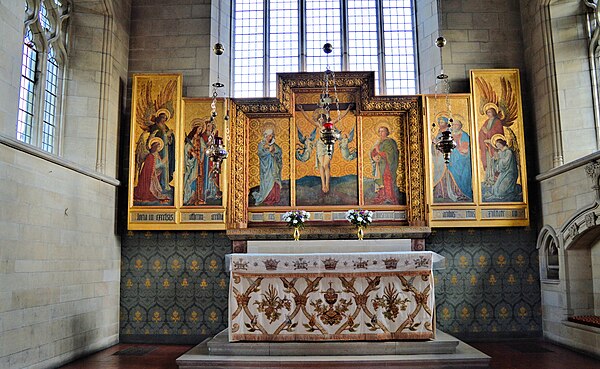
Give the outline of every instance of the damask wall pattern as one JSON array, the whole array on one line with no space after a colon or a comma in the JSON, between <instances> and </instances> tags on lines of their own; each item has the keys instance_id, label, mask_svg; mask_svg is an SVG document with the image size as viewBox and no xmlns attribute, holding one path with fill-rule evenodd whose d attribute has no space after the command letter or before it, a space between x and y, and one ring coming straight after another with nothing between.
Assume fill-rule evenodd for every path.
<instances>
[{"instance_id":1,"label":"damask wall pattern","mask_svg":"<svg viewBox=\"0 0 600 369\"><path fill-rule=\"evenodd\" d=\"M536 231L529 228L483 228L481 229L439 229L433 231L426 244L427 250L434 251L446 258L446 269L434 271L437 323L437 328L462 339L469 339L509 337L528 337L541 335L541 303L538 253L536 247Z\"/></svg>"},{"instance_id":2,"label":"damask wall pattern","mask_svg":"<svg viewBox=\"0 0 600 369\"><path fill-rule=\"evenodd\" d=\"M224 267L225 254L231 253L231 242L223 232L149 232L129 232L122 237L121 291L120 308L120 342L177 343L196 343L225 329L227 325L227 299L229 279Z\"/></svg>"},{"instance_id":3,"label":"damask wall pattern","mask_svg":"<svg viewBox=\"0 0 600 369\"><path fill-rule=\"evenodd\" d=\"M227 291L229 280L224 264L224 255L231 252L231 242L223 232L128 232L122 236L121 303L120 342L171 343L196 343L225 329L227 324ZM427 240L427 249L446 256L446 268L435 272L437 328L463 339L478 339L508 337L518 338L541 335L541 309L536 232L528 228L499 228L461 229L436 229Z\"/></svg>"}]
</instances>

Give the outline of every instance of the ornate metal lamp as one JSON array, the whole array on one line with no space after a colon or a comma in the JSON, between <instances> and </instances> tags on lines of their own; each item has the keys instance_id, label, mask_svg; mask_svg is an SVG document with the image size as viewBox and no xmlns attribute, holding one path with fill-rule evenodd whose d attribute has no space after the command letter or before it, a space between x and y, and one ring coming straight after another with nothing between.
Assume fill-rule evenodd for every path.
<instances>
[{"instance_id":1,"label":"ornate metal lamp","mask_svg":"<svg viewBox=\"0 0 600 369\"><path fill-rule=\"evenodd\" d=\"M450 129L441 132L440 138L438 140L435 145L436 149L442 153L444 158L444 162L447 164L449 163L450 157L452 150L456 148L456 144L452 137ZM449 121L452 123L452 120Z\"/></svg>"},{"instance_id":2,"label":"ornate metal lamp","mask_svg":"<svg viewBox=\"0 0 600 369\"><path fill-rule=\"evenodd\" d=\"M442 48L446 45L447 41L443 36L439 36L436 40L436 46L440 49L441 69L440 74L436 76L437 80L441 82L444 89L446 108L449 114L448 125L446 130L442 131L439 136L435 138L435 148L443 154L444 161L447 165L449 163L452 150L456 148L456 143L453 139L451 129L453 123L453 119L451 110L451 106L449 98L449 92L450 88L448 79L448 75L444 73ZM436 81L436 96L438 84Z\"/></svg>"},{"instance_id":3,"label":"ornate metal lamp","mask_svg":"<svg viewBox=\"0 0 600 369\"><path fill-rule=\"evenodd\" d=\"M205 153L213 164L210 174L213 177L221 173L221 163L228 157L228 152L225 147L223 142L223 138L218 136L218 130L213 130L208 137L208 146ZM211 115L210 120L213 124L217 116L216 106L217 96L218 96L217 89L224 87L224 84L217 82L213 84L213 99L211 103ZM227 114L224 118L225 127L227 127L229 117Z\"/></svg>"},{"instance_id":4,"label":"ornate metal lamp","mask_svg":"<svg viewBox=\"0 0 600 369\"><path fill-rule=\"evenodd\" d=\"M228 156L228 152L225 148L223 138L218 136L218 130L212 130L208 138L208 146L205 152L206 155L213 164L212 168L209 175L214 178L221 172L221 164ZM223 88L225 85L219 81L220 69L220 63L217 61L217 82L212 84L213 89L212 93L211 112L210 122L214 124L217 115L216 106L219 88ZM223 54L225 50L224 46L218 41L213 47L213 52L217 57ZM225 133L227 136L228 128L229 115L227 110L224 120ZM219 21L219 26L221 23L221 2L220 0L218 5ZM220 38L220 27L219 29L219 40Z\"/></svg>"},{"instance_id":5,"label":"ornate metal lamp","mask_svg":"<svg viewBox=\"0 0 600 369\"><path fill-rule=\"evenodd\" d=\"M330 115L330 106L332 102L335 102L339 118L339 101L335 81L335 73L327 67L324 74L324 88L322 93L321 93L318 105L321 109L321 113L317 118L321 126L320 139L325 144L328 156L332 156L335 143L340 137L340 133L336 130ZM323 51L327 54L329 54L334 50L330 42L323 45ZM330 96L329 89L330 79L333 86L334 92L334 97Z\"/></svg>"}]
</instances>

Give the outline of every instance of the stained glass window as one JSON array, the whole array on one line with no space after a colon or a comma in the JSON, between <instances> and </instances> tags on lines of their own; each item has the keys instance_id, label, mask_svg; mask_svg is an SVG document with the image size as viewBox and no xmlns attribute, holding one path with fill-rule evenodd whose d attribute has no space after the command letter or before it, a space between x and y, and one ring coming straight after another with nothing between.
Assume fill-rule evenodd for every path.
<instances>
[{"instance_id":1,"label":"stained glass window","mask_svg":"<svg viewBox=\"0 0 600 369\"><path fill-rule=\"evenodd\" d=\"M298 71L299 65L299 13L297 5L297 1L281 0L271 0L269 4L270 5L269 14L270 29L269 36L269 90L272 94L276 88L276 73L285 72L294 72Z\"/></svg>"},{"instance_id":2,"label":"stained glass window","mask_svg":"<svg viewBox=\"0 0 600 369\"><path fill-rule=\"evenodd\" d=\"M236 60L236 66L234 76L234 90L237 91L236 97L247 97L262 96L264 92L264 46L264 5L262 1L248 0L237 0L234 14L236 27L236 34L234 40L234 47L235 53L239 56Z\"/></svg>"},{"instance_id":3,"label":"stained glass window","mask_svg":"<svg viewBox=\"0 0 600 369\"><path fill-rule=\"evenodd\" d=\"M56 60L53 49L51 48L48 54L46 80L46 84L44 98L43 127L42 125L42 149L53 153L56 122L56 114L58 87L58 80L59 66Z\"/></svg>"},{"instance_id":4,"label":"stained glass window","mask_svg":"<svg viewBox=\"0 0 600 369\"><path fill-rule=\"evenodd\" d=\"M61 30L57 30L60 16L65 14L67 9L63 1L55 0L32 0L25 5L25 18L33 21L26 22L23 48L16 134L17 140L36 146L50 153L57 153L57 133L58 129L61 95L62 62L65 57L59 58L54 44L63 44L66 37ZM32 13L37 8L37 14Z\"/></svg>"},{"instance_id":5,"label":"stained glass window","mask_svg":"<svg viewBox=\"0 0 600 369\"><path fill-rule=\"evenodd\" d=\"M19 105L17 125L17 139L26 143L31 144L32 137L34 110L35 82L35 77L38 53L34 44L31 31L28 30L24 38L21 73L21 77L19 97Z\"/></svg>"},{"instance_id":6,"label":"stained glass window","mask_svg":"<svg viewBox=\"0 0 600 369\"><path fill-rule=\"evenodd\" d=\"M234 71L233 75L234 83L233 94L237 97L259 97L276 95L276 72L319 72L329 68L335 71L375 71L377 93L392 95L416 93L416 64L414 36L414 14L411 0L236 0L234 6ZM325 54L322 48L325 43L333 44L333 53Z\"/></svg>"}]
</instances>

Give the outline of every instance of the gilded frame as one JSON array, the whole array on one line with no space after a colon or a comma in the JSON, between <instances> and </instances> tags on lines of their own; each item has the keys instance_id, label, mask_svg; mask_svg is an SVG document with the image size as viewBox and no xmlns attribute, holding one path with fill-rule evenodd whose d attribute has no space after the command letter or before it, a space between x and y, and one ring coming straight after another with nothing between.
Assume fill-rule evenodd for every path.
<instances>
[{"instance_id":1,"label":"gilded frame","mask_svg":"<svg viewBox=\"0 0 600 369\"><path fill-rule=\"evenodd\" d=\"M472 112L476 144L475 157L477 177L475 185L479 196L477 216L481 225L498 226L529 226L529 214L523 113L519 69L484 69L482 70L471 70L470 74L472 97Z\"/></svg>"},{"instance_id":2,"label":"gilded frame","mask_svg":"<svg viewBox=\"0 0 600 369\"><path fill-rule=\"evenodd\" d=\"M204 153L206 147L199 144L194 147L195 156L187 155L184 151L191 151L189 135L194 125L198 127L206 127L210 117L212 98L182 98L182 74L135 74L133 78L132 95L132 113L130 133L130 159L128 205L128 230L224 230L226 226L226 209L228 202L228 165L226 160L222 165L220 178L216 181L203 181L212 178L200 173L202 164L210 164ZM230 101L226 99L218 99L215 124L220 136L227 138L227 128L224 121ZM186 200L192 182L196 183L193 193L199 200L190 201L190 197ZM194 176L190 170L186 171L192 161L196 163ZM170 188L168 202L164 197L166 182ZM166 141L172 145L168 153L164 152ZM170 176L168 181L162 178L167 172ZM186 181L195 176L195 181ZM194 132L200 132L198 128Z\"/></svg>"},{"instance_id":3,"label":"gilded frame","mask_svg":"<svg viewBox=\"0 0 600 369\"><path fill-rule=\"evenodd\" d=\"M474 179L477 174L475 164L475 148L473 124L471 113L471 94L453 94L448 96L448 102L444 95L425 95L425 131L427 135L425 150L427 166L427 189L429 209L428 216L431 227L447 226L449 221L454 226L473 226L477 224L477 204L479 200L478 193L474 184ZM434 144L441 130L447 129L450 117L453 121L453 138L457 144L450 157L450 163L446 165L440 152L435 149ZM447 102L451 106L449 111Z\"/></svg>"},{"instance_id":4,"label":"gilded frame","mask_svg":"<svg viewBox=\"0 0 600 369\"><path fill-rule=\"evenodd\" d=\"M529 215L523 117L519 73L517 69L471 70L471 94L455 94L449 95L453 113L464 116L467 108L470 131L471 168L472 202L436 202L435 185L437 174L430 142L434 139L433 126L437 121L437 116L446 109L445 96L425 96L425 106L427 143L423 150L427 153L427 195L429 207L428 218L432 227L529 226ZM485 157L486 166L483 164L485 153L491 153ZM457 154L456 150L451 154L451 158Z\"/></svg>"},{"instance_id":5,"label":"gilded frame","mask_svg":"<svg viewBox=\"0 0 600 369\"><path fill-rule=\"evenodd\" d=\"M230 200L228 216L228 230L247 228L251 222L255 225L281 223L281 215L291 209L298 208L313 211L313 220L324 222L346 222L343 215L347 209L364 206L361 200L357 205L296 206L293 202L288 207L250 207L248 203L250 162L250 153L248 149L250 138L250 122L254 119L270 119L282 118L290 120L290 158L294 157L296 134L296 98L302 93L319 93L323 87L323 73L292 73L278 75L278 99L233 99L232 110L231 144L232 150ZM421 148L423 144L423 127L421 111L422 102L420 96L398 97L373 97L374 74L370 72L336 72L336 86L340 95L352 96L348 103L353 103L359 129L367 117L393 117L397 120L401 133L403 153L401 165L406 191L406 205L368 205L369 210L376 210L387 218L382 224L414 225L419 226L426 226L424 192L424 158ZM294 160L290 160L290 172L295 173ZM357 150L362 153L361 142L359 138ZM363 170L361 161L358 166L359 176Z\"/></svg>"},{"instance_id":6,"label":"gilded frame","mask_svg":"<svg viewBox=\"0 0 600 369\"><path fill-rule=\"evenodd\" d=\"M179 204L179 180L175 173L178 162L177 155L177 148L181 115L182 78L181 74L135 74L133 78L132 93L132 108L130 134L130 154L128 212L128 228L133 230L144 229L176 229L178 218L177 208ZM156 148L148 147L148 143Z\"/></svg>"}]
</instances>

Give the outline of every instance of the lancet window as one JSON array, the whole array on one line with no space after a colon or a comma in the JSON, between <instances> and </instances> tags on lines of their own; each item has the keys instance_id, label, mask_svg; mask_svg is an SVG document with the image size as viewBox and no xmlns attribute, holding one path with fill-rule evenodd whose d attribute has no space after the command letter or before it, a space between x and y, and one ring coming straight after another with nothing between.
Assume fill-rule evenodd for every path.
<instances>
[{"instance_id":1,"label":"lancet window","mask_svg":"<svg viewBox=\"0 0 600 369\"><path fill-rule=\"evenodd\" d=\"M233 77L234 97L254 97L275 96L276 72L308 72L323 71L328 67L335 71L375 71L375 88L378 94L416 94L416 64L413 5L411 0L235 0L233 16L234 42L234 70ZM321 48L326 41L334 46L332 54L326 55Z\"/></svg>"},{"instance_id":2,"label":"lancet window","mask_svg":"<svg viewBox=\"0 0 600 369\"><path fill-rule=\"evenodd\" d=\"M67 39L67 22L70 12L70 2L65 0L27 0L25 4L25 17L21 72L16 133L16 139L54 154L59 154L58 140L60 127L60 113L62 105L63 77L67 59L66 47Z\"/></svg>"}]
</instances>

